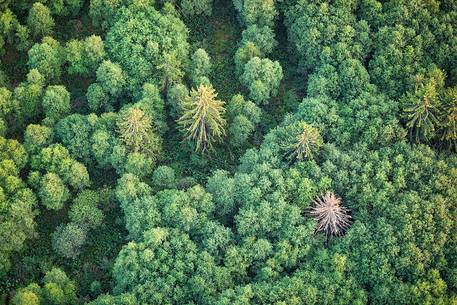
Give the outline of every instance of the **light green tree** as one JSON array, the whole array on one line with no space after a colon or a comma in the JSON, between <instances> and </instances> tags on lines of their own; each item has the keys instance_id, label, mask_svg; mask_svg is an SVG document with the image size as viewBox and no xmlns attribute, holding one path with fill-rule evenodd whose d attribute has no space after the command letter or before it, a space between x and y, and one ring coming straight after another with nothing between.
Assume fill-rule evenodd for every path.
<instances>
[{"instance_id":1,"label":"light green tree","mask_svg":"<svg viewBox=\"0 0 457 305\"><path fill-rule=\"evenodd\" d=\"M183 128L187 138L195 143L197 152L198 151L204 152L212 148L213 144L221 139L225 134L225 128L226 122L223 116L225 112L224 106L224 102L217 100L217 94L213 88L205 85L201 85L196 89L191 90L189 99L183 104L182 116L178 120L178 122Z\"/></svg>"}]
</instances>

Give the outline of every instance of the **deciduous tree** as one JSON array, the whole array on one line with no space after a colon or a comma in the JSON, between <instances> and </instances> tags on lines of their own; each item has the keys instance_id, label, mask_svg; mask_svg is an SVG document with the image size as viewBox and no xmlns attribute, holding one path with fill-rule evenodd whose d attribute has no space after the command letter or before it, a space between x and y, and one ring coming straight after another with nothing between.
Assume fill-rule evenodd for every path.
<instances>
[{"instance_id":1,"label":"deciduous tree","mask_svg":"<svg viewBox=\"0 0 457 305\"><path fill-rule=\"evenodd\" d=\"M242 83L249 89L250 96L257 104L267 104L270 98L278 93L279 86L283 76L282 68L278 61L274 62L268 59L261 59L258 57L254 57L248 61L244 67L244 72L241 78Z\"/></svg>"},{"instance_id":2,"label":"deciduous tree","mask_svg":"<svg viewBox=\"0 0 457 305\"><path fill-rule=\"evenodd\" d=\"M27 22L27 27L31 30L32 36L36 39L38 39L51 34L55 25L53 18L50 11L48 7L39 2L35 2L29 11Z\"/></svg>"}]
</instances>

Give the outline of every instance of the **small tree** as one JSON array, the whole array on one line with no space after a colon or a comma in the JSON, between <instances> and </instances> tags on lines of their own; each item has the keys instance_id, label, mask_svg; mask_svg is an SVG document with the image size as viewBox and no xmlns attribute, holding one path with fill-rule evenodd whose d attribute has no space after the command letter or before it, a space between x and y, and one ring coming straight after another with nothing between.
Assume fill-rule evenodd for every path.
<instances>
[{"instance_id":1,"label":"small tree","mask_svg":"<svg viewBox=\"0 0 457 305\"><path fill-rule=\"evenodd\" d=\"M48 209L57 210L61 209L69 197L69 190L62 181L60 177L54 173L50 172L43 177L41 181L41 186L39 192L39 196L43 205Z\"/></svg>"},{"instance_id":2,"label":"small tree","mask_svg":"<svg viewBox=\"0 0 457 305\"><path fill-rule=\"evenodd\" d=\"M409 93L404 97L402 102L406 105L404 112L404 115L407 121L406 125L410 130L411 139L414 134L414 140L417 141L423 140L428 141L433 138L439 125L439 121L438 117L441 106L440 94L442 89L444 86L444 73L438 69L432 69L426 79L423 75L418 75L416 78L416 87L414 93Z\"/></svg>"},{"instance_id":3,"label":"small tree","mask_svg":"<svg viewBox=\"0 0 457 305\"><path fill-rule=\"evenodd\" d=\"M199 48L194 53L191 58L191 65L190 72L193 84L196 85L200 85L203 78L207 78L211 70L211 66L210 57L204 49Z\"/></svg>"},{"instance_id":4,"label":"small tree","mask_svg":"<svg viewBox=\"0 0 457 305\"><path fill-rule=\"evenodd\" d=\"M222 115L225 113L224 102L217 100L217 94L214 89L205 85L200 85L197 90L193 89L191 90L190 97L183 105L183 115L179 118L178 122L184 129L188 139L196 142L196 151L204 152L208 149L211 148L213 143L225 135L225 129L226 122Z\"/></svg>"},{"instance_id":5,"label":"small tree","mask_svg":"<svg viewBox=\"0 0 457 305\"><path fill-rule=\"evenodd\" d=\"M448 88L446 92L444 100L442 113L441 120L441 140L449 142L454 148L457 148L457 88Z\"/></svg>"},{"instance_id":6,"label":"small tree","mask_svg":"<svg viewBox=\"0 0 457 305\"><path fill-rule=\"evenodd\" d=\"M74 200L69 213L69 218L73 223L77 224L83 228L90 229L95 228L101 225L103 221L104 216L102 211L98 207L100 200L100 195L96 191L88 190L84 190L78 194L78 195Z\"/></svg>"},{"instance_id":7,"label":"small tree","mask_svg":"<svg viewBox=\"0 0 457 305\"><path fill-rule=\"evenodd\" d=\"M72 40L67 43L65 49L65 55L66 59L69 64L68 71L71 74L77 74L85 76L89 76L94 73L102 61L105 55L104 47L103 42L100 36L93 35L88 37L83 40Z\"/></svg>"},{"instance_id":8,"label":"small tree","mask_svg":"<svg viewBox=\"0 0 457 305\"><path fill-rule=\"evenodd\" d=\"M183 13L184 14L188 16L201 15L207 16L211 16L212 14L212 10L213 0L182 0L181 5L181 9Z\"/></svg>"},{"instance_id":9,"label":"small tree","mask_svg":"<svg viewBox=\"0 0 457 305\"><path fill-rule=\"evenodd\" d=\"M258 104L267 104L270 98L278 93L279 86L283 76L282 68L278 61L274 61L274 62L266 58L262 59L255 57L248 61L244 67L244 72L241 78L242 83L249 89L249 96Z\"/></svg>"},{"instance_id":10,"label":"small tree","mask_svg":"<svg viewBox=\"0 0 457 305\"><path fill-rule=\"evenodd\" d=\"M333 193L328 191L325 195L314 200L314 205L310 213L316 220L318 223L316 231L320 231L324 232L327 236L327 238L331 236L339 236L343 234L346 229L350 224L352 216L348 215L349 210L345 207L341 206L342 200Z\"/></svg>"},{"instance_id":11,"label":"small tree","mask_svg":"<svg viewBox=\"0 0 457 305\"><path fill-rule=\"evenodd\" d=\"M86 239L86 230L80 226L74 223L69 223L64 226L62 225L58 227L52 236L52 245L54 250L58 253L64 257L69 258L75 258L79 255L81 247L85 243Z\"/></svg>"},{"instance_id":12,"label":"small tree","mask_svg":"<svg viewBox=\"0 0 457 305\"><path fill-rule=\"evenodd\" d=\"M27 64L30 69L37 69L39 73L43 76L47 83L54 81L58 81L60 78L62 70L61 70L63 62L62 49L58 41L57 41L51 37L44 37L41 43L36 43L28 52L28 60Z\"/></svg>"},{"instance_id":13,"label":"small tree","mask_svg":"<svg viewBox=\"0 0 457 305\"><path fill-rule=\"evenodd\" d=\"M162 90L168 90L169 86L180 82L184 74L182 68L182 64L178 57L172 52L165 54L162 62L156 67L160 72L162 83Z\"/></svg>"}]
</instances>

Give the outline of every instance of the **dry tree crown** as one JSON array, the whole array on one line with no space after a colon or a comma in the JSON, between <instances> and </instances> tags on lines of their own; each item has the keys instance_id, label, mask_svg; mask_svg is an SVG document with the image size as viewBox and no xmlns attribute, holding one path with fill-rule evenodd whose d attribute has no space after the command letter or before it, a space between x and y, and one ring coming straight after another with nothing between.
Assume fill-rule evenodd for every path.
<instances>
[{"instance_id":1,"label":"dry tree crown","mask_svg":"<svg viewBox=\"0 0 457 305\"><path fill-rule=\"evenodd\" d=\"M318 223L316 231L321 231L325 232L327 236L339 236L343 234L351 222L351 216L348 214L349 210L341 205L342 199L338 197L332 192L327 192L325 195L314 200L314 205L309 213L317 220Z\"/></svg>"}]
</instances>

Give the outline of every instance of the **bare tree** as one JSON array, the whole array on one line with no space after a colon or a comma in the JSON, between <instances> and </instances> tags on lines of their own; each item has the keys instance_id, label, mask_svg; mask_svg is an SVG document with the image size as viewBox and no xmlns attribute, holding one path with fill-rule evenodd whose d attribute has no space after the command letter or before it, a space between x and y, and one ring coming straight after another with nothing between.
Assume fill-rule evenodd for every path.
<instances>
[{"instance_id":1,"label":"bare tree","mask_svg":"<svg viewBox=\"0 0 457 305\"><path fill-rule=\"evenodd\" d=\"M325 232L328 238L331 236L338 236L342 235L347 228L351 222L351 216L348 214L349 210L341 205L342 200L333 193L328 191L325 195L314 200L314 205L310 212L311 215L317 220L318 224L316 230Z\"/></svg>"}]
</instances>

